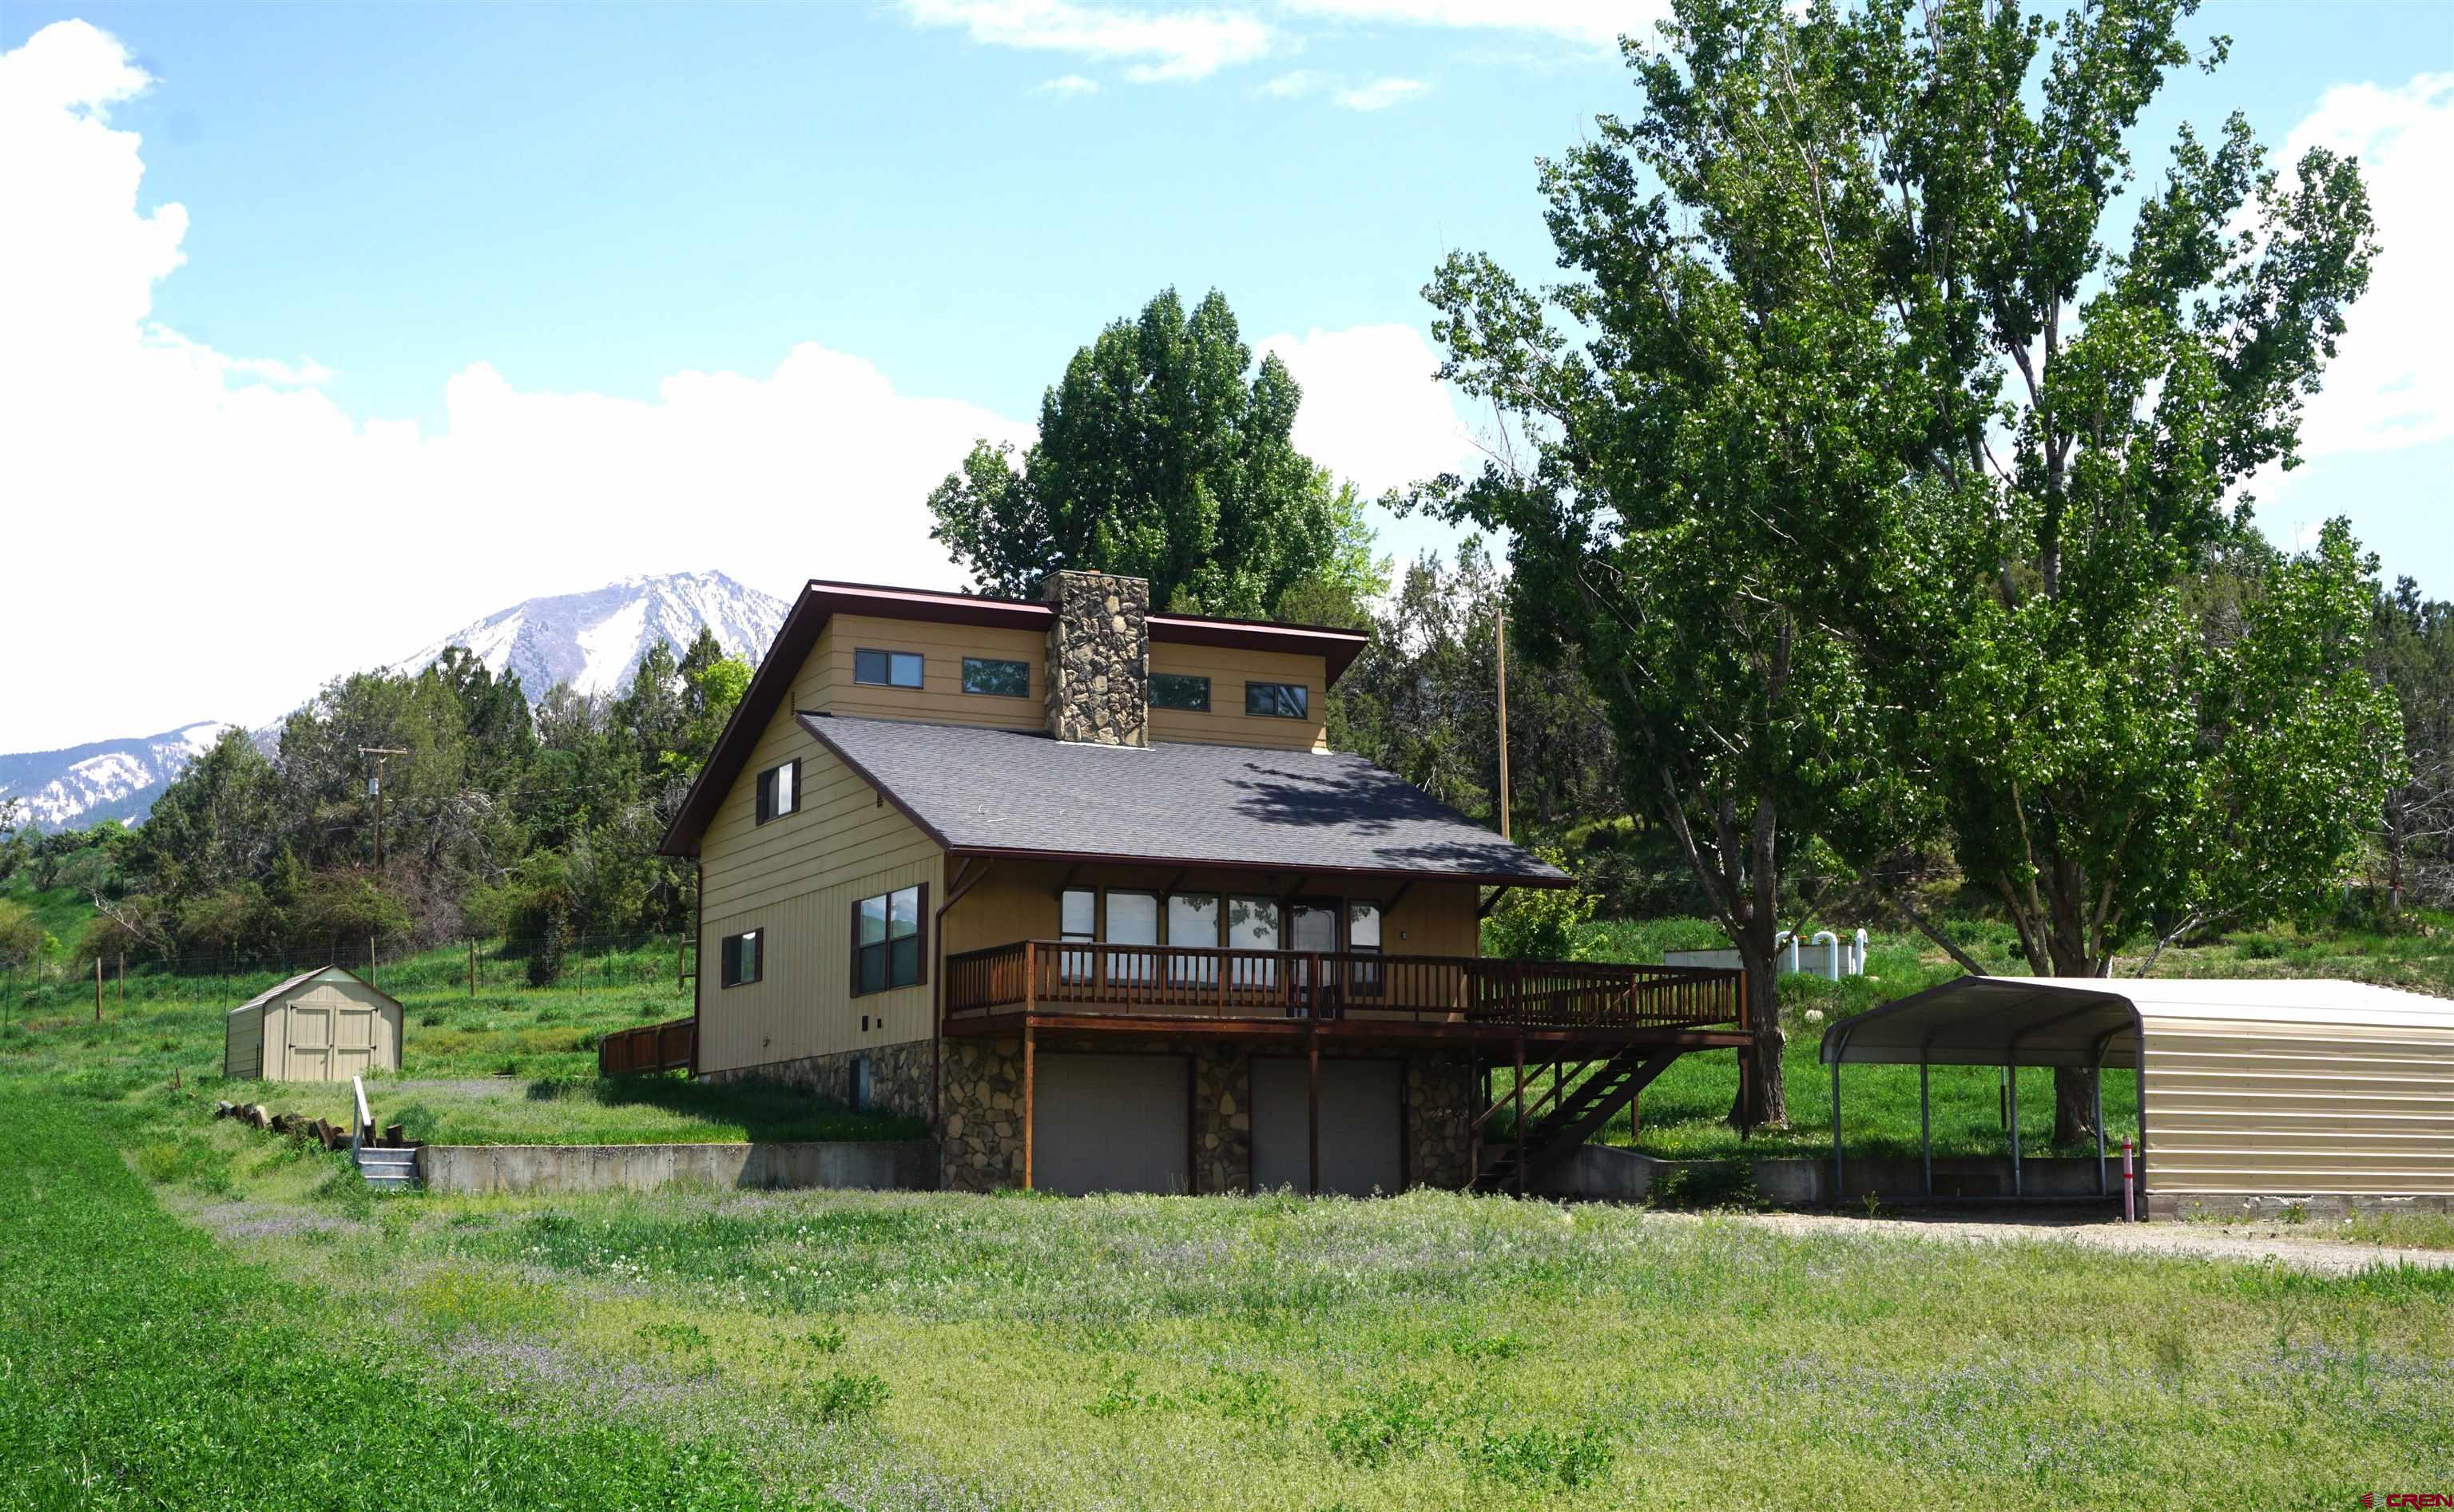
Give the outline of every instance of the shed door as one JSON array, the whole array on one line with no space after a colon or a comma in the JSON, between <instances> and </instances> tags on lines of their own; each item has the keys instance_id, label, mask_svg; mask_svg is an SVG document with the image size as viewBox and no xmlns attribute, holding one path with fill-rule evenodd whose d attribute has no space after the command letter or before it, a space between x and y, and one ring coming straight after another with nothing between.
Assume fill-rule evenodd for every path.
<instances>
[{"instance_id":1,"label":"shed door","mask_svg":"<svg viewBox=\"0 0 2454 1512\"><path fill-rule=\"evenodd\" d=\"M1101 1191L1179 1193L1191 1190L1189 1135L1190 1103L1189 1064L1182 1056L1062 1055L1036 1056L1034 1183L1036 1189L1074 1195Z\"/></svg>"},{"instance_id":2,"label":"shed door","mask_svg":"<svg viewBox=\"0 0 2454 1512\"><path fill-rule=\"evenodd\" d=\"M344 1001L334 1006L332 1020L332 1079L338 1080L368 1074L372 1070L377 1032L377 1010L371 1005Z\"/></svg>"},{"instance_id":3,"label":"shed door","mask_svg":"<svg viewBox=\"0 0 2454 1512\"><path fill-rule=\"evenodd\" d=\"M293 1002L283 1012L288 1025L288 1052L285 1080L332 1080L334 1050L334 1011L328 1003Z\"/></svg>"},{"instance_id":4,"label":"shed door","mask_svg":"<svg viewBox=\"0 0 2454 1512\"><path fill-rule=\"evenodd\" d=\"M1401 1065L1396 1060L1322 1058L1319 1066L1319 1137L1320 1191L1352 1196L1398 1193L1403 1185ZM1306 1192L1310 1177L1310 1121L1307 1062L1302 1058L1255 1057L1251 1063L1254 1146L1253 1166L1256 1190L1272 1190L1283 1186Z\"/></svg>"}]
</instances>

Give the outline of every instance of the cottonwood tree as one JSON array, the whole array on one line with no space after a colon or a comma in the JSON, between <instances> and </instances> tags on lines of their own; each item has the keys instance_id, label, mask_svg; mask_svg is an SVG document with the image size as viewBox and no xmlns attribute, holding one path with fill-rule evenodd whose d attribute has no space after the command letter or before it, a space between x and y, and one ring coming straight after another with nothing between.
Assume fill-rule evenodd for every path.
<instances>
[{"instance_id":1,"label":"cottonwood tree","mask_svg":"<svg viewBox=\"0 0 2454 1512\"><path fill-rule=\"evenodd\" d=\"M2389 909L2400 910L2408 895L2436 907L2454 902L2454 602L2424 599L2414 580L2404 576L2375 604L2371 648L2371 675L2393 692L2403 712L2405 779L2386 795L2382 840Z\"/></svg>"},{"instance_id":2,"label":"cottonwood tree","mask_svg":"<svg viewBox=\"0 0 2454 1512\"><path fill-rule=\"evenodd\" d=\"M1776 97L1834 96L1860 125L1836 143L1885 191L1866 233L1889 258L1883 295L1940 410L1988 423L1942 437L1911 474L1946 485L1901 490L1908 539L1944 543L1914 575L1853 584L1849 623L1884 705L1899 765L1929 790L1964 874L2008 912L2033 966L2063 976L2102 976L2128 942L2162 944L2222 920L2303 907L2338 877L2382 800L2394 712L2363 676L2370 567L2339 524L2306 555L2246 583L2235 630L2215 634L2193 603L2249 534L2244 481L2265 467L2294 465L2299 418L2375 255L2370 215L2356 164L2318 149L2282 174L2237 112L2210 141L2182 126L2160 179L2133 197L2135 125L2172 70L2222 63L2223 39L2195 54L2178 34L2194 0L2131 0L2082 7L2052 21L2006 6L1876 4L1846 22L1823 10L1793 25L1750 7L1709 7L1716 22L1760 51ZM2057 1139L2084 1135L2091 1102L2086 1074L2057 1073ZM1790 176L1805 210L1832 224L1824 172ZM1987 507L1931 510L1977 488Z\"/></svg>"},{"instance_id":3,"label":"cottonwood tree","mask_svg":"<svg viewBox=\"0 0 2454 1512\"><path fill-rule=\"evenodd\" d=\"M2279 575L2235 644L2212 646L2186 609L2192 584L2247 522L2228 499L2261 467L2290 463L2298 414L2373 255L2366 204L2353 165L2315 151L2283 180L2237 115L2211 147L2184 129L2162 186L2137 203L2128 248L2107 250L2107 218L2132 182L2128 136L2169 71L2198 60L2177 35L2192 0L2107 0L2049 20L1978 0L1787 10L1775 0L1678 0L1658 48L1628 46L1643 109L1542 170L1552 234L1576 280L1533 295L1484 258L1452 257L1431 288L1453 377L1523 421L1531 461L1447 490L1450 506L1514 530L1519 571L1548 585L1556 633L1582 646L1622 721L1636 777L1650 777L1752 975L1765 975L1780 838L1820 827L1865 861L1937 825L1971 880L1998 895L2041 967L2101 974L2121 942L2265 895L2281 905L2343 858L2343 815L2372 808L2385 710L2354 684L2363 634L2341 614L2363 569L2345 533ZM2080 1134L2086 1083L2062 1077L2058 1135Z\"/></svg>"},{"instance_id":4,"label":"cottonwood tree","mask_svg":"<svg viewBox=\"0 0 2454 1512\"><path fill-rule=\"evenodd\" d=\"M1376 570L1357 497L1297 450L1291 439L1301 391L1276 355L1255 364L1225 298L1215 290L1188 313L1172 289L1159 292L1136 318L1115 321L1077 352L1042 401L1038 437L1016 467L1012 448L980 443L928 498L939 539L983 593L1029 597L1052 570L1093 569L1148 578L1157 609L1249 616L1272 614L1289 593L1309 587L1310 617L1345 619L1378 586L1367 580ZM1345 590L1329 597L1349 607L1344 615L1320 607L1323 586Z\"/></svg>"}]
</instances>

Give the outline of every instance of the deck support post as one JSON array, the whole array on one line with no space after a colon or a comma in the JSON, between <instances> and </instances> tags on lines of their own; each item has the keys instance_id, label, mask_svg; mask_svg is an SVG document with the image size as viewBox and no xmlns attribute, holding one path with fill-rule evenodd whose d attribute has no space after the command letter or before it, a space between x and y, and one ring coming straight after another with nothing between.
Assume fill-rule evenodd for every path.
<instances>
[{"instance_id":1,"label":"deck support post","mask_svg":"<svg viewBox=\"0 0 2454 1512\"><path fill-rule=\"evenodd\" d=\"M1022 1136L1022 1186L1025 1191L1035 1190L1036 1058L1036 1032L1027 1021L1022 1032L1022 1087L1021 1109Z\"/></svg>"},{"instance_id":2,"label":"deck support post","mask_svg":"<svg viewBox=\"0 0 2454 1512\"><path fill-rule=\"evenodd\" d=\"M1934 1199L1933 1162L1931 1141L1930 1087L1930 1063L1921 1057L1920 1066L1921 1119L1923 1181L1923 1196L1930 1203Z\"/></svg>"},{"instance_id":3,"label":"deck support post","mask_svg":"<svg viewBox=\"0 0 2454 1512\"><path fill-rule=\"evenodd\" d=\"M2023 1196L2019 1117L2019 1091L2016 1063L2005 1065L2008 1109L2008 1127L2013 1182L2013 1197L2016 1200Z\"/></svg>"},{"instance_id":4,"label":"deck support post","mask_svg":"<svg viewBox=\"0 0 2454 1512\"><path fill-rule=\"evenodd\" d=\"M2103 1127L2102 1086L2102 1065L2101 1058L2099 1064L2091 1070L2091 1120L2094 1126L2098 1173L2099 1196L2105 1196L2108 1192L2105 1141Z\"/></svg>"},{"instance_id":5,"label":"deck support post","mask_svg":"<svg viewBox=\"0 0 2454 1512\"><path fill-rule=\"evenodd\" d=\"M1842 1204L1844 1169L1841 1137L1840 1061L1837 1056L1832 1062L1832 1091L1831 1095L1832 1116L1834 1182L1831 1202L1836 1209Z\"/></svg>"},{"instance_id":6,"label":"deck support post","mask_svg":"<svg viewBox=\"0 0 2454 1512\"><path fill-rule=\"evenodd\" d=\"M1308 1190L1311 1195L1318 1196L1319 1191L1319 1048L1318 1030L1307 1035L1308 1087Z\"/></svg>"},{"instance_id":7,"label":"deck support post","mask_svg":"<svg viewBox=\"0 0 2454 1512\"><path fill-rule=\"evenodd\" d=\"M1514 1038L1515 1079L1513 1086L1515 1108L1515 1134L1516 1151L1514 1179L1517 1196L1521 1199L1525 1194L1526 1179L1526 1133L1524 1114L1524 1040L1519 1033Z\"/></svg>"}]
</instances>

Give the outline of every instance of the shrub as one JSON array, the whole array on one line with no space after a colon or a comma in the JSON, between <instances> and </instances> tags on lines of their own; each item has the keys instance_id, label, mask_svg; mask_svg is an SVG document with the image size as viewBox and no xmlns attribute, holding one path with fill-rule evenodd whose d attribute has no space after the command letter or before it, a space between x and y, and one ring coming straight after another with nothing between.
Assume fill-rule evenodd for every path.
<instances>
[{"instance_id":1,"label":"shrub","mask_svg":"<svg viewBox=\"0 0 2454 1512\"><path fill-rule=\"evenodd\" d=\"M1759 1210L1767 1205L1756 1184L1752 1162L1741 1159L1681 1164L1661 1172L1652 1183L1647 1195L1647 1204L1667 1210Z\"/></svg>"},{"instance_id":2,"label":"shrub","mask_svg":"<svg viewBox=\"0 0 2454 1512\"><path fill-rule=\"evenodd\" d=\"M1506 958L1565 960L1588 958L1593 947L1586 927L1594 917L1598 898L1581 887L1521 889L1513 892L1484 925L1486 953ZM1545 850L1542 858L1558 866L1565 859L1557 850Z\"/></svg>"},{"instance_id":3,"label":"shrub","mask_svg":"<svg viewBox=\"0 0 2454 1512\"><path fill-rule=\"evenodd\" d=\"M1616 1452L1608 1437L1596 1425L1573 1432L1542 1425L1513 1433L1499 1433L1486 1427L1480 1441L1473 1445L1468 1457L1478 1472L1523 1485L1575 1488L1605 1474Z\"/></svg>"},{"instance_id":4,"label":"shrub","mask_svg":"<svg viewBox=\"0 0 2454 1512\"><path fill-rule=\"evenodd\" d=\"M1442 1424L1420 1385L1407 1384L1378 1395L1362 1404L1330 1416L1321 1424L1327 1447L1334 1457L1359 1465L1379 1465L1396 1459L1417 1455L1439 1437Z\"/></svg>"},{"instance_id":5,"label":"shrub","mask_svg":"<svg viewBox=\"0 0 2454 1512\"><path fill-rule=\"evenodd\" d=\"M837 1372L818 1382L812 1399L814 1408L822 1421L840 1421L873 1417L881 1412L889 1400L890 1393L886 1382L875 1374Z\"/></svg>"}]
</instances>

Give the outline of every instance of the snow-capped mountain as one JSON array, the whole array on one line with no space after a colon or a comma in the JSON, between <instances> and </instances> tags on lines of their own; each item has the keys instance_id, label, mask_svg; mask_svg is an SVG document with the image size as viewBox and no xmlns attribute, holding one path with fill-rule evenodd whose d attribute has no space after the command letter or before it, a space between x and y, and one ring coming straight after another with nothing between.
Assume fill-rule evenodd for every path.
<instances>
[{"instance_id":1,"label":"snow-capped mountain","mask_svg":"<svg viewBox=\"0 0 2454 1512\"><path fill-rule=\"evenodd\" d=\"M147 814L163 788L198 756L210 749L230 725L205 720L150 736L96 742L62 750L0 756L0 799L19 799L16 818L46 832L83 827L108 819L139 820Z\"/></svg>"},{"instance_id":2,"label":"snow-capped mountain","mask_svg":"<svg viewBox=\"0 0 2454 1512\"><path fill-rule=\"evenodd\" d=\"M660 638L682 654L705 626L728 653L756 663L774 639L790 606L715 571L630 577L590 592L533 598L476 620L391 666L392 671L411 675L422 670L452 645L464 646L498 675L507 670L517 674L532 702L563 682L586 694L612 694L627 687L643 655Z\"/></svg>"},{"instance_id":3,"label":"snow-capped mountain","mask_svg":"<svg viewBox=\"0 0 2454 1512\"><path fill-rule=\"evenodd\" d=\"M591 694L613 694L627 687L643 655L660 638L680 655L707 626L728 653L756 663L765 655L789 609L788 604L715 572L634 576L590 592L533 598L480 619L384 669L408 675L421 671L452 645L465 646L495 673L514 672L533 702L562 682ZM46 831L83 827L108 818L140 821L163 788L230 726L209 720L149 737L106 741L57 751L0 756L0 797L20 799L19 818ZM279 720L252 736L269 756L278 750Z\"/></svg>"}]
</instances>

